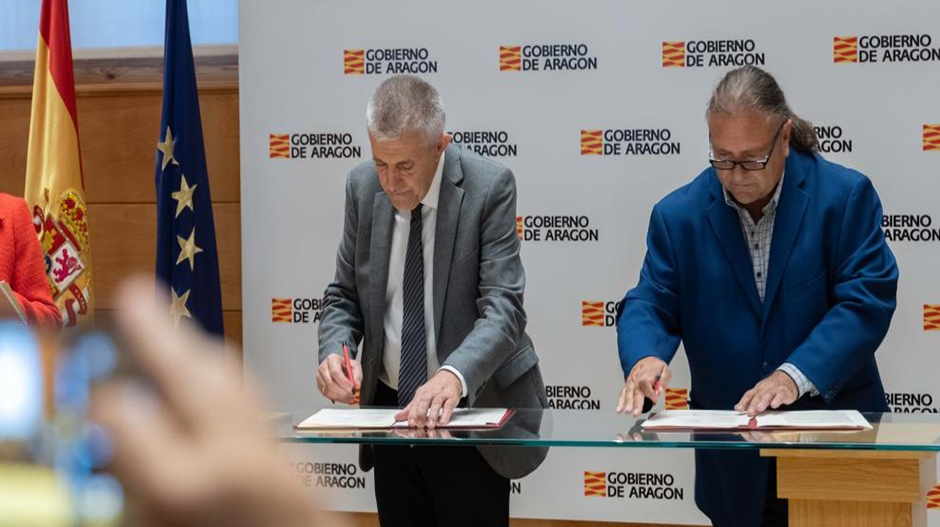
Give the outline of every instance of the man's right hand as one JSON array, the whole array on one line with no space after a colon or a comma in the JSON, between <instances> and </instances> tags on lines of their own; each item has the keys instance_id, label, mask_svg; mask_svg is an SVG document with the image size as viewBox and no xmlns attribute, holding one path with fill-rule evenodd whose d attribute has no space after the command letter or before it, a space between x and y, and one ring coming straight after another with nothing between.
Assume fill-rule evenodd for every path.
<instances>
[{"instance_id":1,"label":"man's right hand","mask_svg":"<svg viewBox=\"0 0 940 527\"><path fill-rule=\"evenodd\" d=\"M666 363L657 357L648 356L642 359L635 364L627 378L625 385L620 394L617 409L617 413L625 411L636 417L642 412L644 398L649 398L655 403L659 397L664 391L672 375Z\"/></svg>"},{"instance_id":2,"label":"man's right hand","mask_svg":"<svg viewBox=\"0 0 940 527\"><path fill-rule=\"evenodd\" d=\"M321 393L332 401L353 404L354 400L358 400L358 395L360 391L363 375L360 360L349 360L352 367L355 385L350 382L346 369L344 356L336 354L331 354L319 365L317 376L317 387ZM355 387L355 396L352 390Z\"/></svg>"}]
</instances>

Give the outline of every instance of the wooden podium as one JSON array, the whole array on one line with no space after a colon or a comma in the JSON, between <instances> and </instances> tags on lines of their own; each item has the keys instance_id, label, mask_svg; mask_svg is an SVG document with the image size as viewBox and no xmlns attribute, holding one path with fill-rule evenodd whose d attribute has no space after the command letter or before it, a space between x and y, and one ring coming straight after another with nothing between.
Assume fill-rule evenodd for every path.
<instances>
[{"instance_id":1,"label":"wooden podium","mask_svg":"<svg viewBox=\"0 0 940 527\"><path fill-rule=\"evenodd\" d=\"M858 450L789 449L761 449L761 456L776 458L777 468L778 497L789 500L789 525L803 527L876 527L926 526L926 495L936 481L936 453L927 451Z\"/></svg>"}]
</instances>

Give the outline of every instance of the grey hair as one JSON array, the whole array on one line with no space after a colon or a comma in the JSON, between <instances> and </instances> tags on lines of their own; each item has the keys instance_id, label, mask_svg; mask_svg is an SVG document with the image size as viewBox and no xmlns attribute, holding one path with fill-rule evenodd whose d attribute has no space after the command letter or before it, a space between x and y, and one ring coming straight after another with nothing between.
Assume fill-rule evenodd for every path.
<instances>
[{"instance_id":1,"label":"grey hair","mask_svg":"<svg viewBox=\"0 0 940 527\"><path fill-rule=\"evenodd\" d=\"M771 118L775 116L790 119L792 123L790 138L791 146L807 151L819 151L818 139L811 123L797 116L790 108L782 90L772 75L758 67L748 65L730 71L720 80L714 89L707 108L706 117L708 119L717 114L731 115L736 113L750 111L764 114Z\"/></svg>"},{"instance_id":2,"label":"grey hair","mask_svg":"<svg viewBox=\"0 0 940 527\"><path fill-rule=\"evenodd\" d=\"M413 133L420 133L426 136L429 142L436 142L444 132L446 117L443 104L437 90L429 83L413 75L395 75L387 79L379 85L368 104L366 114L368 131L378 141L396 140Z\"/></svg>"}]
</instances>

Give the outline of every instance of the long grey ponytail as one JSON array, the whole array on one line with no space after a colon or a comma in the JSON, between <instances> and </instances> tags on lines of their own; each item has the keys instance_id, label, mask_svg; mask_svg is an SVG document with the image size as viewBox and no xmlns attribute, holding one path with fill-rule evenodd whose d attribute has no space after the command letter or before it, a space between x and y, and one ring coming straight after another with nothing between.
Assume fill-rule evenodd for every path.
<instances>
[{"instance_id":1,"label":"long grey ponytail","mask_svg":"<svg viewBox=\"0 0 940 527\"><path fill-rule=\"evenodd\" d=\"M793 121L790 136L790 146L806 151L818 151L820 147L812 123L797 116L790 108L782 90L772 75L757 67L749 65L729 71L717 84L709 101L706 113L707 118L719 113L730 114L742 111L755 111L769 115L785 117Z\"/></svg>"}]
</instances>

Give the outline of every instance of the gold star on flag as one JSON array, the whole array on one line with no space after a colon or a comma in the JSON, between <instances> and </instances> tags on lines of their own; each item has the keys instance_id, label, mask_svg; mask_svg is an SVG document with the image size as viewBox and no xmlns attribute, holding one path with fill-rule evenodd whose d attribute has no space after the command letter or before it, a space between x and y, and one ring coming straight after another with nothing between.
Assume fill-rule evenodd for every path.
<instances>
[{"instance_id":1,"label":"gold star on flag","mask_svg":"<svg viewBox=\"0 0 940 527\"><path fill-rule=\"evenodd\" d=\"M177 236L178 242L180 246L180 253L176 263L177 265L188 259L192 270L194 269L194 259L196 254L203 252L201 248L197 247L195 241L195 227L194 227L189 238L184 240L181 236Z\"/></svg>"},{"instance_id":2,"label":"gold star on flag","mask_svg":"<svg viewBox=\"0 0 940 527\"><path fill-rule=\"evenodd\" d=\"M181 185L179 191L171 193L172 198L178 201L176 213L175 217L178 217L183 210L187 207L194 211L193 194L198 185L194 185L189 187L184 175L181 175Z\"/></svg>"},{"instance_id":3,"label":"gold star on flag","mask_svg":"<svg viewBox=\"0 0 940 527\"><path fill-rule=\"evenodd\" d=\"M163 153L162 167L160 171L164 171L167 165L172 161L174 165L180 165L174 156L174 150L175 142L170 127L167 126L165 138L163 142L157 142L157 149Z\"/></svg>"},{"instance_id":4,"label":"gold star on flag","mask_svg":"<svg viewBox=\"0 0 940 527\"><path fill-rule=\"evenodd\" d=\"M172 302L170 308L170 312L174 319L174 327L178 327L181 318L184 317L192 318L191 314L186 305L191 291L187 290L181 297L178 296L175 290L171 289L172 297Z\"/></svg>"}]
</instances>

